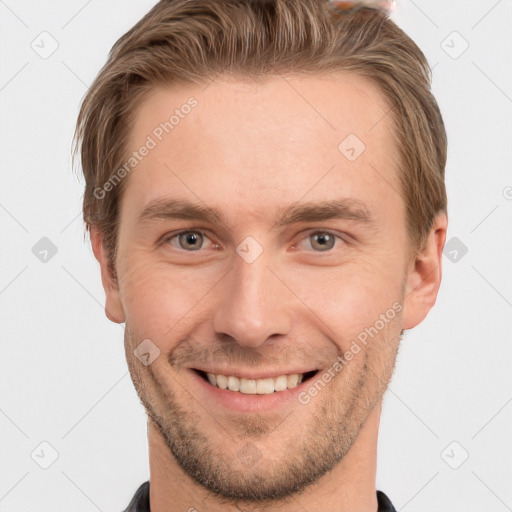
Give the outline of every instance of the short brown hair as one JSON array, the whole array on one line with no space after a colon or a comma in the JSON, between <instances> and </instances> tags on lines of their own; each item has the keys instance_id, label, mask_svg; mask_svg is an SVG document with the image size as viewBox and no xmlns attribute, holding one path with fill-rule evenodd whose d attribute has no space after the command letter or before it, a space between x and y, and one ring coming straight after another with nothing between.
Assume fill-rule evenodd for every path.
<instances>
[{"instance_id":1,"label":"short brown hair","mask_svg":"<svg viewBox=\"0 0 512 512\"><path fill-rule=\"evenodd\" d=\"M383 11L366 7L343 13L335 7L336 3L321 0L161 0L112 47L107 61L86 94L78 116L73 149L74 158L80 149L81 165L86 181L83 202L83 214L87 231L93 225L101 232L114 273L118 227L118 206L127 178L99 199L94 191L106 183L127 159L129 128L133 122L138 101L155 86L181 82L204 83L225 71L242 80L268 78L285 73L316 73L346 70L373 81L388 100L396 132L395 138L400 158L399 169L401 192L406 204L407 228L413 251L423 248L437 212L447 213L447 199L444 178L447 148L446 131L437 103L431 92L431 71L423 52Z\"/></svg>"}]
</instances>

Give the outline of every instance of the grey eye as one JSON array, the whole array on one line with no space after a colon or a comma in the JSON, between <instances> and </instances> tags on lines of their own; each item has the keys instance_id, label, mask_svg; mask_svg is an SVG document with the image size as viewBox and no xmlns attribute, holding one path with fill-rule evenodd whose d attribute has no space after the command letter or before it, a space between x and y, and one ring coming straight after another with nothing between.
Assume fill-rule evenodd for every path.
<instances>
[{"instance_id":1,"label":"grey eye","mask_svg":"<svg viewBox=\"0 0 512 512\"><path fill-rule=\"evenodd\" d=\"M203 235L198 232L189 231L191 232L185 232L178 235L179 239L180 247L193 250L193 251L201 249L203 244Z\"/></svg>"},{"instance_id":2,"label":"grey eye","mask_svg":"<svg viewBox=\"0 0 512 512\"><path fill-rule=\"evenodd\" d=\"M329 250L333 248L335 244L335 236L326 232L317 232L310 235L310 239L312 240L311 244L313 248L317 248L321 251Z\"/></svg>"}]
</instances>

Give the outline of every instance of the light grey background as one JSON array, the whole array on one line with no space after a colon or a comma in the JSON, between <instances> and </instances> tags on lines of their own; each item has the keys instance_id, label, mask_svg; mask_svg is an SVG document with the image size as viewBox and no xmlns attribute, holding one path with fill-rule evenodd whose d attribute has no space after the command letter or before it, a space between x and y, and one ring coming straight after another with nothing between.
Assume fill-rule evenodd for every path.
<instances>
[{"instance_id":1,"label":"light grey background","mask_svg":"<svg viewBox=\"0 0 512 512\"><path fill-rule=\"evenodd\" d=\"M145 414L129 378L123 348L123 327L112 323L104 316L104 297L98 266L86 239L81 218L82 185L73 174L70 162L70 146L79 102L105 60L110 46L156 2L152 0L68 0L64 1L0 0L0 152L1 174L0 203L1 248L0 301L1 329L0 372L0 512L37 511L118 511L125 507L137 487L149 477ZM463 1L399 0L392 18L422 47L433 69L433 87L447 126L449 145L447 176L450 251L443 258L443 280L437 304L423 324L406 335L400 351L395 375L384 402L379 448L377 487L388 494L400 512L504 512L512 509L512 258L512 2L508 0ZM53 253L42 237L47 237L58 251Z\"/></svg>"}]
</instances>

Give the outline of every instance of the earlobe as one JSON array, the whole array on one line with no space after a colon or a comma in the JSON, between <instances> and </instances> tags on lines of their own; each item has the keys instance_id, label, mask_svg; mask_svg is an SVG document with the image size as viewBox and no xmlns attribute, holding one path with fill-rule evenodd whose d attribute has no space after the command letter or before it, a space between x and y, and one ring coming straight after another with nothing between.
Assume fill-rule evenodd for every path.
<instances>
[{"instance_id":1,"label":"earlobe","mask_svg":"<svg viewBox=\"0 0 512 512\"><path fill-rule=\"evenodd\" d=\"M108 319L115 323L122 323L126 320L119 293L118 282L109 265L107 252L103 243L103 234L95 227L91 226L90 233L92 249L94 254L100 265L101 271L101 278L106 297L105 306L105 313Z\"/></svg>"},{"instance_id":2,"label":"earlobe","mask_svg":"<svg viewBox=\"0 0 512 512\"><path fill-rule=\"evenodd\" d=\"M424 320L436 301L442 278L442 257L447 231L447 216L443 213L436 217L425 247L410 263L407 277L404 300L403 329L410 329L418 325Z\"/></svg>"}]
</instances>

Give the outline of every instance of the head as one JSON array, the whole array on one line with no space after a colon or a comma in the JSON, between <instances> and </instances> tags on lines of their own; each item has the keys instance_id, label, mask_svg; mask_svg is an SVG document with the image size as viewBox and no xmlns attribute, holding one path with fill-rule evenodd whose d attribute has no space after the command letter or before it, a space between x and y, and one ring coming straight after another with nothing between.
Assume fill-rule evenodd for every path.
<instances>
[{"instance_id":1,"label":"head","mask_svg":"<svg viewBox=\"0 0 512 512\"><path fill-rule=\"evenodd\" d=\"M84 98L77 125L76 140L85 177L84 218L102 274L108 319L125 324L126 357L134 385L153 425L182 470L203 487L226 499L252 501L283 500L321 478L345 459L371 414L375 414L391 377L402 334L422 322L435 302L441 279L441 255L447 229L447 203L444 179L447 139L438 106L430 91L430 70L421 49L381 11L368 8L344 11L321 0L276 0L258 1L162 0L112 47L108 60ZM286 399L237 402L236 406L222 393L208 389L205 373L254 378L301 373L300 392L284 391ZM151 362L138 357L142 342Z\"/></svg>"}]
</instances>

